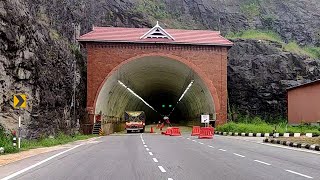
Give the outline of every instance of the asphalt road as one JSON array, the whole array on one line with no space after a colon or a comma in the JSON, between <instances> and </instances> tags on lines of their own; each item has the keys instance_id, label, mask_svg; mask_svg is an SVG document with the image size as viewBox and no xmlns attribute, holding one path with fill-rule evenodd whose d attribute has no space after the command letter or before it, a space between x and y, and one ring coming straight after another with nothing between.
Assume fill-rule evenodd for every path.
<instances>
[{"instance_id":1,"label":"asphalt road","mask_svg":"<svg viewBox=\"0 0 320 180\"><path fill-rule=\"evenodd\" d=\"M0 178L8 179L31 180L44 180L48 179L61 180L80 180L84 179L95 180L171 180L210 180L214 179L221 180L253 180L257 179L266 180L320 179L320 154L316 154L275 147L222 136L216 136L212 139L199 139L185 135L181 137L173 137L161 135L141 134L131 134L127 135L115 135L103 137L88 143L78 143L68 148L32 157L4 166L0 167Z\"/></svg>"}]
</instances>

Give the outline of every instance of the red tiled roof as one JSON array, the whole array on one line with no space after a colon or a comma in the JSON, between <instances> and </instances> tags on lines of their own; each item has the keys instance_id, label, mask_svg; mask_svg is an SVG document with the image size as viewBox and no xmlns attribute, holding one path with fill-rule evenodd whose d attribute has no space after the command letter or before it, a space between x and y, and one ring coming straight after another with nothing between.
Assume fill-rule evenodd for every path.
<instances>
[{"instance_id":1,"label":"red tiled roof","mask_svg":"<svg viewBox=\"0 0 320 180\"><path fill-rule=\"evenodd\" d=\"M155 38L141 39L139 38L151 29L145 28L131 28L109 27L94 27L92 31L88 33L81 36L78 40L81 42L121 42L144 43L155 43L178 44L184 44L207 45L232 46L233 44L232 42L221 36L219 32L215 31L205 30L192 30L170 29L165 29L166 32L173 36L174 40L167 39L161 38Z\"/></svg>"}]
</instances>

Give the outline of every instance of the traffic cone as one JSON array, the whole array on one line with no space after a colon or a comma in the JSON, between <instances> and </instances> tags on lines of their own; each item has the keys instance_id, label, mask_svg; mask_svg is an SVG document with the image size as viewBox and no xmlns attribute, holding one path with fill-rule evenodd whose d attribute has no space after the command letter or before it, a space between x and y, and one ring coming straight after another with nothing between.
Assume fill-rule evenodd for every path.
<instances>
[{"instance_id":1,"label":"traffic cone","mask_svg":"<svg viewBox=\"0 0 320 180\"><path fill-rule=\"evenodd\" d=\"M150 132L150 133L154 133L153 127L151 125Z\"/></svg>"}]
</instances>

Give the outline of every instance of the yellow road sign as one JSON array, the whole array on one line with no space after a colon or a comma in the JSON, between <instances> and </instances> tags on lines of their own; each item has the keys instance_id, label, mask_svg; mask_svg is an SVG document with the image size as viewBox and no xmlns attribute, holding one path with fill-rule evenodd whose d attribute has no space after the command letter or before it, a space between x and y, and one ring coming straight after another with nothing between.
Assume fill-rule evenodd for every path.
<instances>
[{"instance_id":1,"label":"yellow road sign","mask_svg":"<svg viewBox=\"0 0 320 180\"><path fill-rule=\"evenodd\" d=\"M27 103L26 100L26 95L24 94L20 94L18 95L14 95L14 100L13 102L14 108L26 108Z\"/></svg>"}]
</instances>

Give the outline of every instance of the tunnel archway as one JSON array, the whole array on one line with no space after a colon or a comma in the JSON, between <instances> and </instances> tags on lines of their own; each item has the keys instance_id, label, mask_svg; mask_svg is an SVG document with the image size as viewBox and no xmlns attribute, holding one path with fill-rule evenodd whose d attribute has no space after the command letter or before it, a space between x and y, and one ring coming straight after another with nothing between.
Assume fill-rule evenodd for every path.
<instances>
[{"instance_id":1,"label":"tunnel archway","mask_svg":"<svg viewBox=\"0 0 320 180\"><path fill-rule=\"evenodd\" d=\"M111 71L100 86L96 95L94 106L95 115L101 113L107 116L116 117L122 117L125 111L145 111L147 119L146 124L156 122L164 115L170 114L170 118L173 123L180 123L198 119L200 114L205 113L214 114L219 108L219 100L214 87L202 72L194 65L188 61L174 56L159 54L150 54L131 58L123 62ZM119 81L131 89L153 107L156 111L153 110L119 83ZM177 103L179 99L192 80L194 82L179 103Z\"/></svg>"}]
</instances>

